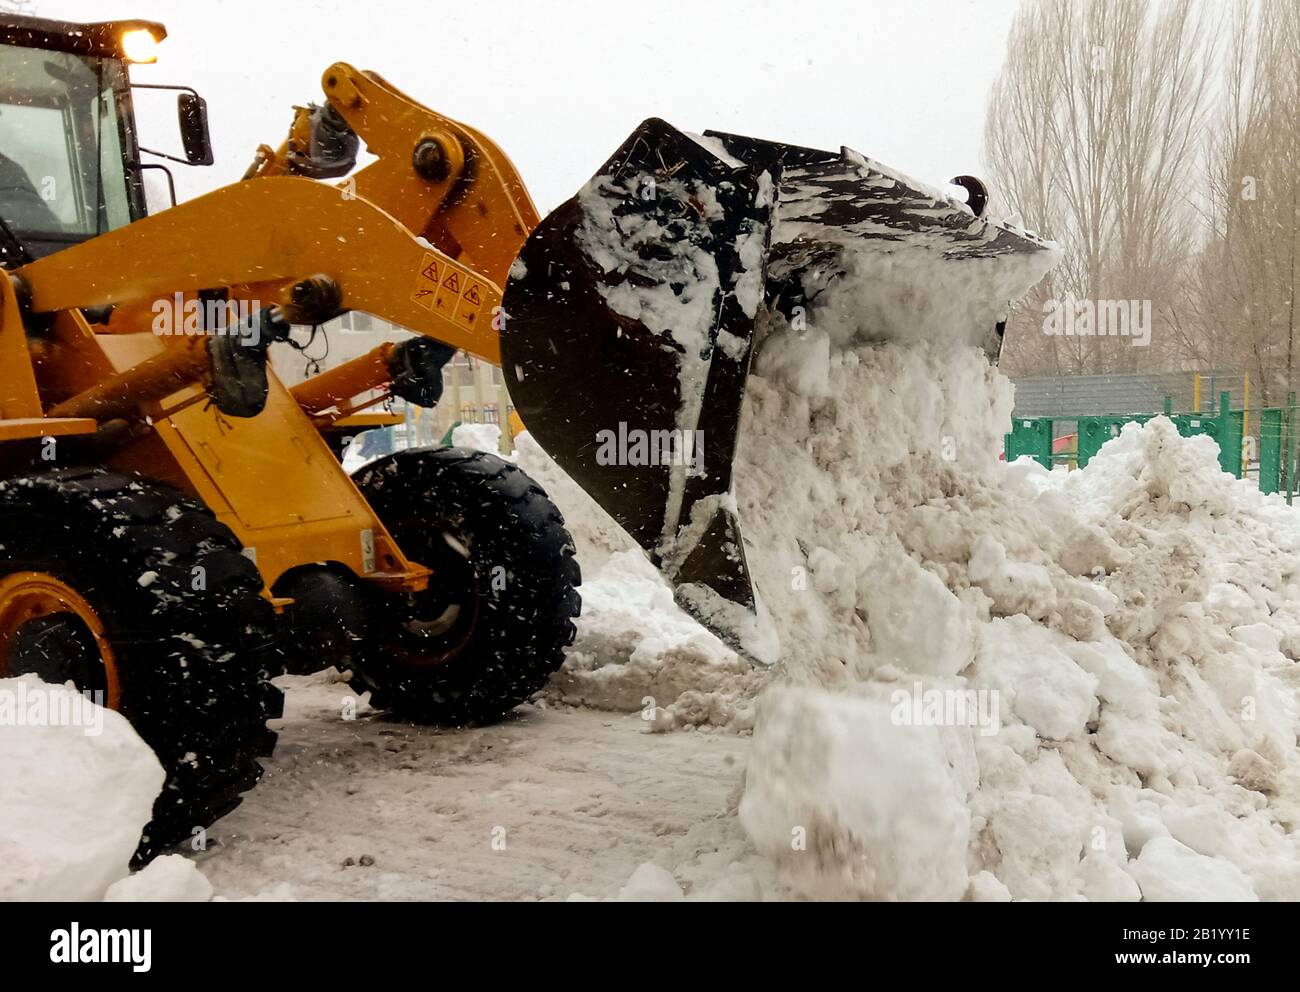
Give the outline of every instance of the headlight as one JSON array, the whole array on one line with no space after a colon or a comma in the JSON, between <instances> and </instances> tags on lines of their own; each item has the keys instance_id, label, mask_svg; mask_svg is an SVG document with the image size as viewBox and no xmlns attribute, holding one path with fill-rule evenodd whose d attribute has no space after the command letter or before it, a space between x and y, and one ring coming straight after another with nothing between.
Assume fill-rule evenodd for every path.
<instances>
[{"instance_id":1,"label":"headlight","mask_svg":"<svg viewBox=\"0 0 1300 992\"><path fill-rule=\"evenodd\" d=\"M152 63L156 61L159 41L150 31L142 28L127 30L121 37L121 49L125 59L134 63Z\"/></svg>"}]
</instances>

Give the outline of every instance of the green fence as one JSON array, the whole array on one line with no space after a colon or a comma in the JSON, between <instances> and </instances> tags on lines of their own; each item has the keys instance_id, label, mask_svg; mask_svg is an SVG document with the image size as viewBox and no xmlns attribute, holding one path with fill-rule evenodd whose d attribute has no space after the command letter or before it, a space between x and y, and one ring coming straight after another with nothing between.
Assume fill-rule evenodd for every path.
<instances>
[{"instance_id":1,"label":"green fence","mask_svg":"<svg viewBox=\"0 0 1300 992\"><path fill-rule=\"evenodd\" d=\"M1172 413L1168 397L1165 412L1183 436L1205 435L1211 437L1219 447L1219 462L1223 470L1241 479L1256 464L1259 487L1263 493L1285 493L1289 502L1300 487L1297 483L1297 431L1300 427L1294 393L1289 394L1287 407L1231 411L1229 393L1221 392L1219 410L1216 414ZM1152 414L1013 419L1011 432L1004 436L1004 448L1007 461L1027 455L1049 469L1058 464L1083 467L1128 423L1144 423L1152 418ZM1076 442L1069 450L1053 451L1059 425L1073 425ZM1251 430L1246 444L1242 443L1248 422Z\"/></svg>"},{"instance_id":2,"label":"green fence","mask_svg":"<svg viewBox=\"0 0 1300 992\"><path fill-rule=\"evenodd\" d=\"M1021 418L1013 419L1011 432L1004 436L1005 458L1009 462L1026 455L1032 457L1049 470L1053 464L1052 444L1055 421L1051 418Z\"/></svg>"}]
</instances>

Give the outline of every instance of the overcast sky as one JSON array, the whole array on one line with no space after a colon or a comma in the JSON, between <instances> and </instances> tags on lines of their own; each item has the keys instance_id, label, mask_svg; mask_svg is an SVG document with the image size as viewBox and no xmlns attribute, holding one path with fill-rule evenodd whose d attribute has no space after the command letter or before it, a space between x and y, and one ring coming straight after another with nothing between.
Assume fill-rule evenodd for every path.
<instances>
[{"instance_id":1,"label":"overcast sky","mask_svg":"<svg viewBox=\"0 0 1300 992\"><path fill-rule=\"evenodd\" d=\"M845 144L932 184L962 173L982 173L981 140L986 94L1000 66L1017 0L580 0L552 2L521 0L349 0L30 0L24 10L37 16L86 21L135 16L164 22L170 32L157 65L134 68L136 82L189 83L207 98L217 164L205 170L173 165L183 199L239 177L259 142L277 145L287 131L293 103L321 102L320 73L336 59L377 71L400 89L440 112L474 125L493 137L512 158L543 212L575 192L642 119L657 115L686 130L715 129L833 149ZM152 92L138 97L145 145L175 149L174 100Z\"/></svg>"}]
</instances>

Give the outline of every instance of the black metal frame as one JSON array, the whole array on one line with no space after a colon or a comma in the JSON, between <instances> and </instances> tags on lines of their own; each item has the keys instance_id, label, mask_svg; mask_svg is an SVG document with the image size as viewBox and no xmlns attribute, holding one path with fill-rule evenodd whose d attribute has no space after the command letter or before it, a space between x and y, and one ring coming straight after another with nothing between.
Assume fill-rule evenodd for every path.
<instances>
[{"instance_id":1,"label":"black metal frame","mask_svg":"<svg viewBox=\"0 0 1300 992\"><path fill-rule=\"evenodd\" d=\"M207 130L206 114L204 111L204 130L208 145L209 161L191 161L188 157L184 158L151 149L141 147L139 151L185 165L197 166L212 165L211 156L212 151L210 135ZM202 106L203 101L201 95L191 86L179 84L158 84L130 83L130 89L147 89L165 91L172 91L191 94ZM182 141L184 142L184 127L182 123ZM174 189L173 190L173 206L175 202ZM142 168L158 167L146 165Z\"/></svg>"},{"instance_id":2,"label":"black metal frame","mask_svg":"<svg viewBox=\"0 0 1300 992\"><path fill-rule=\"evenodd\" d=\"M118 96L118 113L121 130L121 143L124 161L124 169L128 183L128 193L132 222L146 216L147 212L141 157L141 149L139 145L132 90L128 64L126 75L126 85Z\"/></svg>"},{"instance_id":3,"label":"black metal frame","mask_svg":"<svg viewBox=\"0 0 1300 992\"><path fill-rule=\"evenodd\" d=\"M103 22L83 23L47 19L0 12L0 43L123 60L125 56L121 46L121 39L126 32L138 29L149 31L158 42L167 36L166 28L161 23L135 19Z\"/></svg>"}]
</instances>

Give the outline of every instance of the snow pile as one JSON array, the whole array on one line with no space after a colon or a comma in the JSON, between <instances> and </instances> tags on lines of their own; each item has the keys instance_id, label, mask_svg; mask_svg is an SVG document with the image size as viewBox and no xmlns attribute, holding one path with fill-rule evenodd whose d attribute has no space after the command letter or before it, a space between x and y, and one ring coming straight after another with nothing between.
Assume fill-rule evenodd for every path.
<instances>
[{"instance_id":1,"label":"snow pile","mask_svg":"<svg viewBox=\"0 0 1300 992\"><path fill-rule=\"evenodd\" d=\"M583 574L581 614L576 622L577 636L560 671L551 679L550 697L568 703L624 712L643 712L649 730L661 731L688 726L709 726L745 730L753 724L752 698L766 677L677 607L670 586L618 524L554 462L527 432L517 436L515 459L561 509L576 546Z\"/></svg>"},{"instance_id":2,"label":"snow pile","mask_svg":"<svg viewBox=\"0 0 1300 992\"><path fill-rule=\"evenodd\" d=\"M164 771L156 758L119 713L97 708L93 727L50 719L24 720L20 727L7 717L0 726L0 778L4 792L0 808L0 860L6 868L0 876L0 900L84 901L101 899L112 884L128 875L128 865L164 780ZM33 700L45 700L47 713L76 711L85 698L70 688L47 685L32 675L0 680L0 711L6 701L25 700L30 714Z\"/></svg>"},{"instance_id":3,"label":"snow pile","mask_svg":"<svg viewBox=\"0 0 1300 992\"><path fill-rule=\"evenodd\" d=\"M692 899L725 877L736 892L827 898L921 899L1300 899L1300 760L1295 753L1300 716L1300 514L1221 472L1211 440L1181 438L1164 417L1127 429L1081 472L1047 472L1031 462L997 461L1012 404L1011 386L975 348L939 344L871 345L830 325L799 333L773 317L750 376L737 456L735 494L751 571L782 647L776 672L749 670L674 607L668 588L606 515L525 438L519 460L564 509L584 566L584 613L577 642L554 686L562 699L627 710L645 708L653 729L696 722L748 726L750 697L764 686L744 792L728 815L701 825L665 856Z\"/></svg>"},{"instance_id":4,"label":"snow pile","mask_svg":"<svg viewBox=\"0 0 1300 992\"><path fill-rule=\"evenodd\" d=\"M765 338L748 385L735 471L738 506L751 572L780 638L785 670L820 683L859 679L873 668L866 614L890 615L891 624L874 624L883 648L921 655L908 647L922 635L933 652L922 664L960 668L973 644L962 607L939 573L931 575L890 535L893 529L925 527L932 543L959 538L964 522L941 501L960 498L967 479L997 468L988 457L1000 445L999 418L1010 419L1010 385L973 349L866 347L844 351L821 348L813 331L803 337L783 327ZM826 383L811 395L801 390L809 382ZM899 518L916 510L916 521Z\"/></svg>"},{"instance_id":5,"label":"snow pile","mask_svg":"<svg viewBox=\"0 0 1300 992\"><path fill-rule=\"evenodd\" d=\"M454 427L451 440L452 446L499 454L501 430L497 424L461 423Z\"/></svg>"},{"instance_id":6,"label":"snow pile","mask_svg":"<svg viewBox=\"0 0 1300 992\"><path fill-rule=\"evenodd\" d=\"M749 729L754 716L750 699L762 675L674 604L672 590L639 549L617 552L580 587L584 610L577 621L578 635L562 669L552 678L552 690L565 702L628 712L641 710L654 731L689 725Z\"/></svg>"},{"instance_id":7,"label":"snow pile","mask_svg":"<svg viewBox=\"0 0 1300 992\"><path fill-rule=\"evenodd\" d=\"M161 764L120 713L101 707L72 688L47 684L32 674L0 681L0 779L4 789L0 812L0 860L6 869L0 876L0 901L208 901L213 888L194 863L179 855L163 855L133 874L128 867L166 776Z\"/></svg>"},{"instance_id":8,"label":"snow pile","mask_svg":"<svg viewBox=\"0 0 1300 992\"><path fill-rule=\"evenodd\" d=\"M796 895L884 898L1061 899L1300 898L1300 846L1294 837L1300 782L1296 743L1300 645L1300 522L1276 502L1221 473L1209 439L1182 439L1163 417L1127 430L1083 470L1068 476L996 461L1011 402L1010 386L974 349L888 346L833 350L780 329L764 346L750 384L736 478L747 556L783 642L780 681L762 702L740 815L747 833Z\"/></svg>"}]
</instances>

